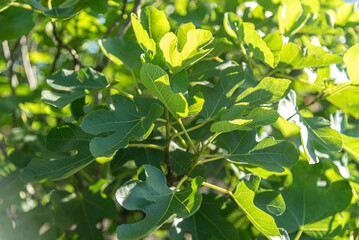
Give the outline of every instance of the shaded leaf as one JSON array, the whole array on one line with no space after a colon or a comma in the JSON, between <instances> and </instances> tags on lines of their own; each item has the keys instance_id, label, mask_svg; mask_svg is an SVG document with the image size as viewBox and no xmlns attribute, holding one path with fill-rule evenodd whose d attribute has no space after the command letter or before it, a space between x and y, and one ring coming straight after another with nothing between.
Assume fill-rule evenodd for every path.
<instances>
[{"instance_id":1,"label":"shaded leaf","mask_svg":"<svg viewBox=\"0 0 359 240\"><path fill-rule=\"evenodd\" d=\"M75 223L77 227L74 231L78 236L78 240L99 239L104 239L101 231L96 228L96 223L105 218L114 218L116 215L116 207L114 201L110 198L104 198L100 193L94 194L87 190L77 194L61 191L54 191L51 195L51 202L54 213L55 220L58 227L64 230L69 228Z\"/></svg>"},{"instance_id":2,"label":"shaded leaf","mask_svg":"<svg viewBox=\"0 0 359 240\"><path fill-rule=\"evenodd\" d=\"M226 200L225 198L218 195L210 194L208 195L203 195L203 200L200 208L195 214L188 218L183 219L179 218L174 219L173 224L170 229L170 238L176 240L180 240L184 239L184 235L186 231L190 231L193 240L210 239L214 238L216 239L231 240L239 238L238 233L236 229L233 224L220 215L220 211L222 206Z\"/></svg>"},{"instance_id":3,"label":"shaded leaf","mask_svg":"<svg viewBox=\"0 0 359 240\"><path fill-rule=\"evenodd\" d=\"M202 110L200 114L205 120L209 120L214 118L221 109L225 107L229 107L234 103L230 98L234 91L243 83L245 75L243 69L237 65L233 67L229 67L222 71L220 74L219 80L213 88L205 86L201 86L197 85L192 89L192 93L202 92L205 101Z\"/></svg>"},{"instance_id":4,"label":"shaded leaf","mask_svg":"<svg viewBox=\"0 0 359 240\"><path fill-rule=\"evenodd\" d=\"M234 163L249 164L261 167L269 171L278 172L284 172L284 167L289 168L297 162L299 155L295 146L289 142L285 141L279 141L272 138L265 138L260 143L256 142L255 131L244 132L236 131L222 134L216 138L215 145L224 149L227 151L225 158Z\"/></svg>"},{"instance_id":5,"label":"shaded leaf","mask_svg":"<svg viewBox=\"0 0 359 240\"><path fill-rule=\"evenodd\" d=\"M292 168L293 177L293 181L292 185L283 191L282 195L286 204L286 210L283 215L276 218L278 226L285 228L290 234L301 229L305 234L322 238L330 238L332 231L335 231L337 227L335 220L335 214L344 210L350 204L352 197L352 191L348 182L344 181L338 181L333 183L328 187L322 189L318 188L317 182L322 168L320 164L310 166L306 163L302 161L299 164Z\"/></svg>"},{"instance_id":6,"label":"shaded leaf","mask_svg":"<svg viewBox=\"0 0 359 240\"><path fill-rule=\"evenodd\" d=\"M176 192L173 191L168 188L164 174L158 169L149 165L144 165L146 177L146 181L133 180L126 183L119 188L116 193L116 198L120 205L129 210L142 210L147 216L142 220L133 224L124 224L117 227L117 235L119 239L138 239L147 236L162 226L170 217L175 216L181 218L185 218L190 216L196 212L200 206L202 200L202 196L196 193L198 189L203 181L203 179L199 177L195 178L184 190Z\"/></svg>"},{"instance_id":7,"label":"shaded leaf","mask_svg":"<svg viewBox=\"0 0 359 240\"><path fill-rule=\"evenodd\" d=\"M56 73L48 78L47 82L50 87L54 89L53 91L43 90L41 100L56 107L61 108L74 101L86 95L88 93L85 91L94 91L99 90L106 87L108 84L103 74L96 71L90 68L86 68L78 71L66 70L64 69Z\"/></svg>"},{"instance_id":8,"label":"shaded leaf","mask_svg":"<svg viewBox=\"0 0 359 240\"><path fill-rule=\"evenodd\" d=\"M46 146L49 151L56 152L67 152L73 150L78 152L72 156L62 156L64 157L54 156L54 159L36 158L32 159L28 165L23 170L20 177L27 182L38 181L43 179L56 180L68 177L72 175L92 162L94 159L89 150L89 143L93 136L84 132L78 127L70 123L67 123L54 128L48 134L46 141Z\"/></svg>"},{"instance_id":9,"label":"shaded leaf","mask_svg":"<svg viewBox=\"0 0 359 240\"><path fill-rule=\"evenodd\" d=\"M85 132L96 135L103 133L107 133L108 136L104 137L96 137L91 140L90 145L90 150L93 156L98 157L107 157L113 155L118 149L126 147L130 139L135 138L137 142L146 139L151 132L154 126L154 121L161 116L163 112L163 108L152 100L150 99L145 99L141 100L135 97L134 101L121 95L113 95L112 100L115 111L101 110L96 110L87 115L83 120L81 124L81 127Z\"/></svg>"},{"instance_id":10,"label":"shaded leaf","mask_svg":"<svg viewBox=\"0 0 359 240\"><path fill-rule=\"evenodd\" d=\"M106 56L117 65L123 65L127 68L132 70L141 67L140 54L141 56L142 51L136 42L133 41L126 38L121 37L119 38L113 38L101 40L99 42L101 49Z\"/></svg>"}]
</instances>

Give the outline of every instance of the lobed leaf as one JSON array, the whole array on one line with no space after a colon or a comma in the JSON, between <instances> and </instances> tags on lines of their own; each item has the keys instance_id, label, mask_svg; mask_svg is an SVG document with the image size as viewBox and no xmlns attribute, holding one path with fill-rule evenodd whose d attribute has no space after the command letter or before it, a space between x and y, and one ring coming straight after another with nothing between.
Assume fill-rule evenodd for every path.
<instances>
[{"instance_id":1,"label":"lobed leaf","mask_svg":"<svg viewBox=\"0 0 359 240\"><path fill-rule=\"evenodd\" d=\"M86 68L78 71L66 70L64 69L56 73L48 78L47 82L50 87L54 89L54 91L43 90L41 100L58 108L62 108L74 101L86 95L88 93L85 91L94 91L99 90L108 86L108 84L103 74L96 71L90 68Z\"/></svg>"},{"instance_id":2,"label":"lobed leaf","mask_svg":"<svg viewBox=\"0 0 359 240\"><path fill-rule=\"evenodd\" d=\"M289 168L294 165L298 160L299 154L295 146L289 142L285 141L279 141L272 138L265 138L260 143L256 142L256 134L254 130L245 132L236 131L224 133L217 137L215 141L215 145L226 150L227 152L225 158L229 161L234 163L247 164L258 166L272 172L284 172L284 167Z\"/></svg>"},{"instance_id":3,"label":"lobed leaf","mask_svg":"<svg viewBox=\"0 0 359 240\"><path fill-rule=\"evenodd\" d=\"M163 114L163 108L152 100L135 98L134 101L121 95L112 96L114 111L102 110L96 110L87 115L83 120L80 127L86 132L92 134L97 135L102 133L106 133L107 137L96 137L91 140L90 145L90 150L93 156L98 157L108 157L114 154L119 149L126 147L130 139L135 138L138 142L146 139L151 132L154 126L154 121Z\"/></svg>"},{"instance_id":4,"label":"lobed leaf","mask_svg":"<svg viewBox=\"0 0 359 240\"><path fill-rule=\"evenodd\" d=\"M129 210L142 210L147 216L142 220L133 224L124 224L117 227L117 235L119 239L127 240L128 239L138 239L147 236L155 231L163 225L170 217L175 216L182 218L187 218L194 214L199 208L203 197L197 192L203 180L200 176L196 178L183 190L176 192L169 189L166 183L165 175L158 169L149 165L144 165L146 181L131 180L120 187L116 193L116 198L120 205Z\"/></svg>"}]
</instances>

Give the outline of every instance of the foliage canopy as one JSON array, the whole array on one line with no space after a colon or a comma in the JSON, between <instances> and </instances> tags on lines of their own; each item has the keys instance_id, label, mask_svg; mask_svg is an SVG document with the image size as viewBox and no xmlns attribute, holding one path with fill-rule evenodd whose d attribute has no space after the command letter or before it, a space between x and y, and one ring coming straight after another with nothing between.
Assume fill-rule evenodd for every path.
<instances>
[{"instance_id":1,"label":"foliage canopy","mask_svg":"<svg viewBox=\"0 0 359 240\"><path fill-rule=\"evenodd\" d=\"M191 0L170 1L140 0L107 1L85 0L5 0L0 3L0 38L2 44L0 68L0 239L86 239L283 239L359 239L359 125L359 45L358 41L359 21L358 5L337 0L261 0L253 1L237 0L213 1Z\"/></svg>"}]
</instances>

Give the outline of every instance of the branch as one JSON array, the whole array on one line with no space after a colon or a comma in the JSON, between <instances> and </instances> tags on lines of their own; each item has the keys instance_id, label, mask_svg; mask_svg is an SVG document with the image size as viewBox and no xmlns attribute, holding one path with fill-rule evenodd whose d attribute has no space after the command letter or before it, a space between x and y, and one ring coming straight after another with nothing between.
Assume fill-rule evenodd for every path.
<instances>
[{"instance_id":1,"label":"branch","mask_svg":"<svg viewBox=\"0 0 359 240\"><path fill-rule=\"evenodd\" d=\"M29 83L30 90L35 90L37 87L37 82L30 62L27 44L27 41L26 36L22 36L20 40L21 47L21 51L23 63L25 71L25 73Z\"/></svg>"},{"instance_id":2,"label":"branch","mask_svg":"<svg viewBox=\"0 0 359 240\"><path fill-rule=\"evenodd\" d=\"M171 140L170 129L170 120L169 113L167 108L165 108L165 116L166 122L165 126L166 134L166 138L165 157L165 161L167 168L167 173L166 177L168 185L171 186L174 180L172 165L171 165L169 149Z\"/></svg>"},{"instance_id":3,"label":"branch","mask_svg":"<svg viewBox=\"0 0 359 240\"><path fill-rule=\"evenodd\" d=\"M50 71L50 75L51 75L55 72L56 68L56 65L60 56L61 52L62 46L58 45L56 55L55 53L54 59L52 63L52 66Z\"/></svg>"},{"instance_id":4,"label":"branch","mask_svg":"<svg viewBox=\"0 0 359 240\"><path fill-rule=\"evenodd\" d=\"M119 15L118 16L115 20L113 24L109 27L103 37L103 39L106 39L113 30L115 28L120 25L119 24L120 20L122 20L125 13L127 4L127 0L123 0L123 5L121 10L121 14Z\"/></svg>"},{"instance_id":5,"label":"branch","mask_svg":"<svg viewBox=\"0 0 359 240\"><path fill-rule=\"evenodd\" d=\"M53 33L56 40L60 46L65 48L71 54L73 58L75 63L75 67L74 68L75 70L79 70L80 67L85 67L84 64L83 65L79 59L79 56L76 50L74 49L69 45L65 43L64 42L60 36L58 32L56 27L56 23L54 22L52 22L53 28Z\"/></svg>"},{"instance_id":6,"label":"branch","mask_svg":"<svg viewBox=\"0 0 359 240\"><path fill-rule=\"evenodd\" d=\"M140 6L141 0L136 0L134 4L133 8L128 16L123 22L120 27L116 35L118 37L122 36L127 30L130 25L131 21L131 14L137 11Z\"/></svg>"}]
</instances>

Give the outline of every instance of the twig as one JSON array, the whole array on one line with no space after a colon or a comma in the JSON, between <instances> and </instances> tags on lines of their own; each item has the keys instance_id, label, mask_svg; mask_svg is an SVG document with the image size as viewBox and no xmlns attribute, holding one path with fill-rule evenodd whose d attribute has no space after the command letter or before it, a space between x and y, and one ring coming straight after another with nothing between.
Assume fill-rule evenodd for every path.
<instances>
[{"instance_id":1,"label":"twig","mask_svg":"<svg viewBox=\"0 0 359 240\"><path fill-rule=\"evenodd\" d=\"M65 48L71 54L73 58L75 63L75 67L74 68L75 70L79 70L80 67L85 67L81 62L79 59L79 56L76 50L74 49L69 45L65 43L64 42L60 36L58 32L56 27L56 23L54 22L52 22L53 28L53 33L56 40L60 46Z\"/></svg>"},{"instance_id":2,"label":"twig","mask_svg":"<svg viewBox=\"0 0 359 240\"><path fill-rule=\"evenodd\" d=\"M50 75L54 73L56 69L56 65L61 54L61 52L62 46L58 45L56 55L55 53L54 59L52 63L52 66L50 71Z\"/></svg>"},{"instance_id":3,"label":"twig","mask_svg":"<svg viewBox=\"0 0 359 240\"><path fill-rule=\"evenodd\" d=\"M163 151L165 151L165 148L154 144L142 144L130 143L132 144L128 144L127 147L127 148L130 147L148 148L151 148Z\"/></svg>"}]
</instances>

